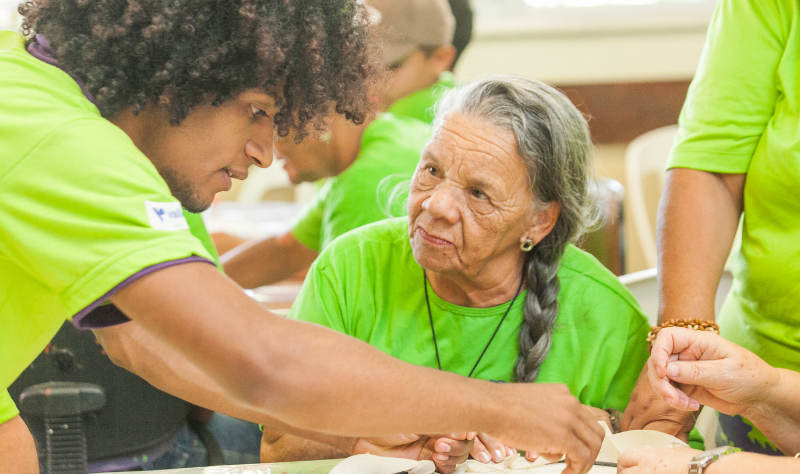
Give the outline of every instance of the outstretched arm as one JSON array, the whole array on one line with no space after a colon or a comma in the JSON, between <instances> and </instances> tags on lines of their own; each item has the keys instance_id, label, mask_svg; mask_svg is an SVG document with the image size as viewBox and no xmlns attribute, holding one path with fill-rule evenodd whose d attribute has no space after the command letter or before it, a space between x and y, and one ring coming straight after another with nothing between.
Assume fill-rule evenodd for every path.
<instances>
[{"instance_id":1,"label":"outstretched arm","mask_svg":"<svg viewBox=\"0 0 800 474\"><path fill-rule=\"evenodd\" d=\"M242 293L240 288L211 266L201 263L187 263L156 271L130 284L112 297L113 303L145 330L168 345L213 379L232 401L298 428L348 436L368 436L399 433L444 433L468 431L484 431L511 445L541 453L566 453L571 472L586 472L599 449L603 432L564 386L548 384L494 384L403 363L357 340L316 325L282 319L265 311ZM424 407L412 402L419 392L428 394Z\"/></svg>"},{"instance_id":2,"label":"outstretched arm","mask_svg":"<svg viewBox=\"0 0 800 474\"><path fill-rule=\"evenodd\" d=\"M450 472L446 468L464 461L469 450L465 441L449 441L448 449L438 446L437 457L433 451L433 442L427 443L428 437L409 435L395 435L369 439L337 436L296 428L281 422L261 411L236 403L225 395L221 388L209 377L168 346L145 331L135 321L94 331L111 359L119 365L142 376L161 389L193 403L235 417L265 425L262 447L262 462L275 462L333 458L368 452L395 457L404 457L417 460L433 458L441 472Z\"/></svg>"},{"instance_id":3,"label":"outstretched arm","mask_svg":"<svg viewBox=\"0 0 800 474\"><path fill-rule=\"evenodd\" d=\"M220 260L227 275L244 288L253 288L278 282L283 280L302 270L307 269L316 258L318 253L302 244L290 232L282 236L247 242L233 249L221 256Z\"/></svg>"}]
</instances>

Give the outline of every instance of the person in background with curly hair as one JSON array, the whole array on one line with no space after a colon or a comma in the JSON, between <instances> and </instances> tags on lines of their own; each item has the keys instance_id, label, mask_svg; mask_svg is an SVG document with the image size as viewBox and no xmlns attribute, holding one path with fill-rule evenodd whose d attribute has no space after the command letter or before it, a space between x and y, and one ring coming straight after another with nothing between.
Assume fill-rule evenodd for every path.
<instances>
[{"instance_id":1,"label":"person in background with curly hair","mask_svg":"<svg viewBox=\"0 0 800 474\"><path fill-rule=\"evenodd\" d=\"M359 341L315 325L282 319L262 309L212 265L212 254L190 232L181 206L194 213L209 207L216 193L230 188L231 178L244 179L250 165L269 166L273 133L302 132L334 111L360 123L368 115L368 79L373 73L364 9L353 0L231 1L202 0L138 1L40 0L23 4L23 34L0 31L0 316L0 387L7 387L47 343L66 318L81 328L93 329L112 359L165 391L209 409L335 444L350 453L366 445L371 452L404 449L401 443L452 452L464 449L422 434L482 431L516 447L566 458L568 472L586 473L600 448L602 430L562 385L492 384L403 363ZM6 390L0 397L0 472L28 473L39 472L33 441ZM427 393L424 404L417 403L418 392Z\"/></svg>"}]
</instances>

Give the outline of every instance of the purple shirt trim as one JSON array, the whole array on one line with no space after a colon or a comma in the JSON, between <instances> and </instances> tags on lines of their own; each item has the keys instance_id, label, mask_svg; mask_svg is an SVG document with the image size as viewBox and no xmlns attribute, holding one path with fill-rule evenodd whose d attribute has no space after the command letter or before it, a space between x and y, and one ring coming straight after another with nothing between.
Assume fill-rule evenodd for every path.
<instances>
[{"instance_id":1,"label":"purple shirt trim","mask_svg":"<svg viewBox=\"0 0 800 474\"><path fill-rule=\"evenodd\" d=\"M72 323L76 328L81 330L101 328L117 325L131 320L112 305L104 306L100 306L112 296L125 287L134 281L144 276L159 270L172 266L185 263L196 262L204 262L215 265L213 262L205 258L197 256L192 256L184 258L160 263L145 268L130 276L118 284L105 294L72 317Z\"/></svg>"},{"instance_id":2,"label":"purple shirt trim","mask_svg":"<svg viewBox=\"0 0 800 474\"><path fill-rule=\"evenodd\" d=\"M49 41L43 34L36 34L33 40L28 44L27 49L28 53L40 60L50 65L60 68L59 63L53 51L50 47ZM89 101L96 105L96 102L94 97L86 88L81 80L73 77L83 93Z\"/></svg>"}]
</instances>

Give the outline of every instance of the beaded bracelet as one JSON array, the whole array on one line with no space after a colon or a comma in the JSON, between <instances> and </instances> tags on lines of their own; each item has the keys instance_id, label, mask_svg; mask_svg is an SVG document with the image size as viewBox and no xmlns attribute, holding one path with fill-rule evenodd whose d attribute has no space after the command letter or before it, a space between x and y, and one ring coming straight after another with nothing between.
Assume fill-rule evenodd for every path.
<instances>
[{"instance_id":1,"label":"beaded bracelet","mask_svg":"<svg viewBox=\"0 0 800 474\"><path fill-rule=\"evenodd\" d=\"M647 337L648 347L648 352L651 352L655 341L660 330L669 327L681 327L698 331L708 331L719 335L719 326L712 320L702 320L694 318L690 319L683 318L681 319L671 320L663 323L659 326L652 327Z\"/></svg>"}]
</instances>

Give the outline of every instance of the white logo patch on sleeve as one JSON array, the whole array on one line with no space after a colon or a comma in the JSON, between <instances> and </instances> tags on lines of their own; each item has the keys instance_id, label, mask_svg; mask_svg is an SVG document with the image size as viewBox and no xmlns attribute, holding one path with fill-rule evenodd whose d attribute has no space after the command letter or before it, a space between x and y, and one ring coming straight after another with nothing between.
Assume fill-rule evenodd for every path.
<instances>
[{"instance_id":1,"label":"white logo patch on sleeve","mask_svg":"<svg viewBox=\"0 0 800 474\"><path fill-rule=\"evenodd\" d=\"M162 230L182 230L190 228L183 214L180 202L154 202L145 200L144 203L147 215L152 228Z\"/></svg>"}]
</instances>

